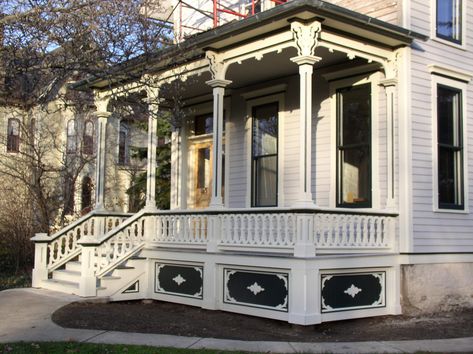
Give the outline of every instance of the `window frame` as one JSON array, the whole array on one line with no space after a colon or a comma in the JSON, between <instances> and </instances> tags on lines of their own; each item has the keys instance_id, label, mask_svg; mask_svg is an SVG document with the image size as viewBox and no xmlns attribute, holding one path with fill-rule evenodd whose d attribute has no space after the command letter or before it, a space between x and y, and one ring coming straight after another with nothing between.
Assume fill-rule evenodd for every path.
<instances>
[{"instance_id":1,"label":"window frame","mask_svg":"<svg viewBox=\"0 0 473 354\"><path fill-rule=\"evenodd\" d=\"M87 119L84 123L83 131L82 144L82 153L85 155L93 155L94 153L95 131L95 125L93 121L89 119ZM90 135L87 134L87 127L90 123L92 127L92 134ZM88 139L90 139L90 146L88 143Z\"/></svg>"},{"instance_id":2,"label":"window frame","mask_svg":"<svg viewBox=\"0 0 473 354\"><path fill-rule=\"evenodd\" d=\"M331 162L329 207L333 208L344 209L342 208L361 210L381 209L381 197L384 191L381 189L380 172L380 160L382 157L380 154L380 148L382 144L380 140L380 134L381 122L385 117L385 111L380 105L380 98L383 94L380 86L380 82L383 77L382 73L378 71L373 72L372 70L363 74L358 71L353 71L352 77L348 71L344 76L336 76L332 78L327 78L329 84L331 105L331 127L330 156ZM338 119L337 110L337 90L341 88L353 86L364 85L368 83L371 87L371 120L370 124L371 128L371 170L370 174L371 186L371 204L369 207L365 206L353 206L349 207L343 206L338 206L338 177L337 124Z\"/></svg>"},{"instance_id":3,"label":"window frame","mask_svg":"<svg viewBox=\"0 0 473 354\"><path fill-rule=\"evenodd\" d=\"M280 147L279 146L279 133L280 129L279 114L280 110L278 101L273 101L265 104L257 105L252 106L251 125L251 178L250 182L251 188L251 207L256 208L260 208L277 207L278 205L279 185L278 187L279 171L279 165L278 160ZM277 127L276 136L277 140L276 145L276 154L261 155L255 156L253 137L254 137L255 121L255 112L257 108L268 106L272 106L275 105L277 114ZM276 203L273 205L257 205L256 201L257 191L257 184L255 183L257 178L257 172L255 169L255 165L257 161L266 158L270 158L272 157L276 157L276 193L275 197Z\"/></svg>"},{"instance_id":4,"label":"window frame","mask_svg":"<svg viewBox=\"0 0 473 354\"><path fill-rule=\"evenodd\" d=\"M461 2L460 3L460 23L459 27L460 33L459 39L457 40L451 37L445 36L438 33L437 27L438 19L437 21L438 11L438 0L431 0L432 15L431 26L431 38L440 43L451 46L457 48L466 50L466 24L467 16L466 11L467 7L466 4L466 0L457 0Z\"/></svg>"},{"instance_id":5,"label":"window frame","mask_svg":"<svg viewBox=\"0 0 473 354\"><path fill-rule=\"evenodd\" d=\"M433 163L432 167L433 185L433 191L432 195L433 201L433 211L443 213L469 213L468 174L468 161L467 118L467 94L467 84L454 78L449 78L432 73L432 157ZM445 88L460 93L460 107L458 108L460 133L461 147L461 170L456 178L461 179L455 183L460 183L462 204L456 204L440 203L439 176L439 153L438 130L439 123L438 108L438 92L439 87Z\"/></svg>"},{"instance_id":6,"label":"window frame","mask_svg":"<svg viewBox=\"0 0 473 354\"><path fill-rule=\"evenodd\" d=\"M20 146L21 140L20 142L21 130L21 121L17 118L9 118L7 121L7 137L6 152L9 153L13 154L21 152L20 151ZM16 135L10 134L10 130L11 124L12 122L16 122L18 125L18 134ZM15 145L15 149L11 149L12 142L10 141L11 137L17 138L16 139Z\"/></svg>"},{"instance_id":7,"label":"window frame","mask_svg":"<svg viewBox=\"0 0 473 354\"><path fill-rule=\"evenodd\" d=\"M245 204L247 208L267 208L265 207L253 207L252 182L252 166L253 162L252 157L252 143L253 107L277 102L278 106L278 148L277 165L278 169L277 174L277 203L276 207L284 206L285 201L284 176L284 149L285 103L285 96L286 86L276 85L276 86L258 90L249 91L241 95L246 99L246 117L245 132L247 164L246 165L246 199Z\"/></svg>"},{"instance_id":8,"label":"window frame","mask_svg":"<svg viewBox=\"0 0 473 354\"><path fill-rule=\"evenodd\" d=\"M372 96L372 88L370 82L358 85L353 85L342 87L336 89L336 107L337 105L336 114L336 208L371 208L373 203L373 192L372 184L373 178L372 174L373 166L373 147L372 140L373 129L372 124L373 118L372 105L373 107ZM340 93L343 91L348 91L354 88L360 88L363 87L368 87L369 89L370 106L368 127L369 131L368 133L369 141L365 143L351 144L341 144L341 123L342 117L340 113L341 109L341 104L339 100ZM341 152L351 149L362 148L366 147L368 148L369 160L369 166L368 170L369 182L368 186L369 192L369 196L367 201L356 203L349 203L343 202L343 195L341 194L343 190L343 184L341 172L342 170L341 166L342 162L341 157Z\"/></svg>"}]
</instances>

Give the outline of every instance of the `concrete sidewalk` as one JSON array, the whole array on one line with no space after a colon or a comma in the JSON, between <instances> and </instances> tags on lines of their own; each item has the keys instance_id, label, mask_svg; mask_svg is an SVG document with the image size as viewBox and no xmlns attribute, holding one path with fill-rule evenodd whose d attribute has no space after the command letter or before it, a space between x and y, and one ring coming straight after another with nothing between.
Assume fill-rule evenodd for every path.
<instances>
[{"instance_id":1,"label":"concrete sidewalk","mask_svg":"<svg viewBox=\"0 0 473 354\"><path fill-rule=\"evenodd\" d=\"M259 342L253 342L232 340L152 334L130 333L96 330L69 329L58 326L51 321L51 314L57 309L71 302L79 300L79 297L45 290L28 288L8 290L0 292L0 343L23 341L70 341L117 344L128 344L197 349L234 350L257 352L294 353L300 352L313 353L368 353L372 352L397 353L410 353L418 351L443 352L473 352L473 337L467 338L409 341L348 342L332 343Z\"/></svg>"}]
</instances>

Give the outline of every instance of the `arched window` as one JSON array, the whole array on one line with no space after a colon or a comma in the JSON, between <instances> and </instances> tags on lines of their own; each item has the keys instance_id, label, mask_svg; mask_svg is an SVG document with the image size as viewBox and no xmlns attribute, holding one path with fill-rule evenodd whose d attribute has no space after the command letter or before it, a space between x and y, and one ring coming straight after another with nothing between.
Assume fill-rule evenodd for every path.
<instances>
[{"instance_id":1,"label":"arched window","mask_svg":"<svg viewBox=\"0 0 473 354\"><path fill-rule=\"evenodd\" d=\"M20 121L17 119L12 118L8 120L7 137L7 152L19 152L20 138Z\"/></svg>"},{"instance_id":2,"label":"arched window","mask_svg":"<svg viewBox=\"0 0 473 354\"><path fill-rule=\"evenodd\" d=\"M89 212L92 206L92 181L90 177L89 176L85 176L82 180L81 193L81 207L82 213L86 213Z\"/></svg>"},{"instance_id":3,"label":"arched window","mask_svg":"<svg viewBox=\"0 0 473 354\"><path fill-rule=\"evenodd\" d=\"M129 131L128 124L125 122L121 122L120 125L119 135L118 148L118 164L120 165L124 165L128 164L129 160L129 141L128 143L129 135Z\"/></svg>"},{"instance_id":4,"label":"arched window","mask_svg":"<svg viewBox=\"0 0 473 354\"><path fill-rule=\"evenodd\" d=\"M75 153L76 151L77 138L76 133L76 124L75 120L69 120L67 124L67 153Z\"/></svg>"},{"instance_id":5,"label":"arched window","mask_svg":"<svg viewBox=\"0 0 473 354\"><path fill-rule=\"evenodd\" d=\"M83 153L86 155L91 155L93 154L94 146L94 125L92 121L88 120L87 120L84 125L83 140Z\"/></svg>"}]
</instances>

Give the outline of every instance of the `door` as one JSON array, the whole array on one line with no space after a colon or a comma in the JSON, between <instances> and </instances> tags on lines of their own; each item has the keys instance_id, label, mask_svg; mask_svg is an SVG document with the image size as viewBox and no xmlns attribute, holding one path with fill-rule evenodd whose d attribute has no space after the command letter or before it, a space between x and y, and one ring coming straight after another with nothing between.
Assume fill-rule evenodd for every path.
<instances>
[{"instance_id":1,"label":"door","mask_svg":"<svg viewBox=\"0 0 473 354\"><path fill-rule=\"evenodd\" d=\"M212 143L210 142L195 144L194 154L195 153L194 159L195 163L194 168L195 173L194 176L194 208L205 208L209 206L211 197L212 177Z\"/></svg>"}]
</instances>

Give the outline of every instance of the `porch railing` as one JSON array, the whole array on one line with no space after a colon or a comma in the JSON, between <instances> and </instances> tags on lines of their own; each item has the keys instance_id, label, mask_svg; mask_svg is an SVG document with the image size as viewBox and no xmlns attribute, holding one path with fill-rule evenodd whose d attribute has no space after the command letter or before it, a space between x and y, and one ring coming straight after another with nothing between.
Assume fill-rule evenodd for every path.
<instances>
[{"instance_id":1,"label":"porch railing","mask_svg":"<svg viewBox=\"0 0 473 354\"><path fill-rule=\"evenodd\" d=\"M70 260L79 255L81 250L78 241L84 237L91 236L99 236L104 234L108 231L118 226L132 214L118 213L101 213L96 211L92 211L49 237L47 234L38 234L31 239L36 242L45 244L45 255L48 273L63 265ZM35 254L35 259L38 257Z\"/></svg>"},{"instance_id":2,"label":"porch railing","mask_svg":"<svg viewBox=\"0 0 473 354\"><path fill-rule=\"evenodd\" d=\"M397 214L366 211L331 209L306 209L302 210L273 208L275 209L229 209L221 210L140 212L134 215L98 214L92 213L52 236L38 235L32 239L36 242L35 267L33 274L33 286L41 286L41 281L47 279L49 273L75 256L81 254L82 260L80 296L95 296L97 279L102 277L134 255L146 246L150 248L157 247L201 249L211 252L237 251L242 252L267 252L292 254L297 257L314 257L316 253L395 252L397 243L396 234Z\"/></svg>"},{"instance_id":3,"label":"porch railing","mask_svg":"<svg viewBox=\"0 0 473 354\"><path fill-rule=\"evenodd\" d=\"M395 213L333 209L315 209L299 210L279 209L227 209L220 211L186 211L162 212L147 216L152 219L153 232L147 240L156 247L176 247L205 248L215 250L233 250L266 252L299 253L297 249L313 247L315 252L324 253L384 252L395 249L396 241L395 235L397 218Z\"/></svg>"}]
</instances>

